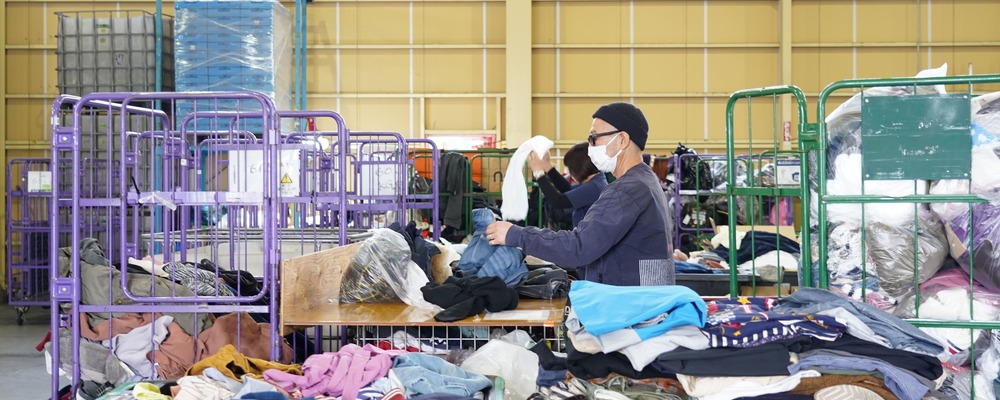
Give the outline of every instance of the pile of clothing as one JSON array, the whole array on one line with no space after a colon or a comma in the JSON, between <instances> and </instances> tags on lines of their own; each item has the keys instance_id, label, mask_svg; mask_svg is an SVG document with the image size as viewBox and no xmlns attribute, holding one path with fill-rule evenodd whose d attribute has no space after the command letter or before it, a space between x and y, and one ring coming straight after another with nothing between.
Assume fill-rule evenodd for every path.
<instances>
[{"instance_id":1,"label":"pile of clothing","mask_svg":"<svg viewBox=\"0 0 1000 400\"><path fill-rule=\"evenodd\" d=\"M215 315L208 313L150 312L81 312L79 327L75 328L81 340L79 359L84 392L95 396L129 380L146 379L175 379L183 376L188 368L227 346L238 344L244 353L252 357L269 358L271 346L270 324L266 315L242 313ZM260 295L261 285L256 279L239 271L220 270L207 259L198 264L177 262L171 263L158 263L148 259L142 260L130 259L124 271L128 294L141 297L242 296ZM77 253L80 263L81 303L85 305L124 305L135 304L121 287L122 269L111 264L96 239L83 239ZM53 346L57 344L62 355L59 373L72 370L70 353L72 333L66 328L50 334L37 347L49 357ZM295 354L286 340L291 339L303 350L311 348L300 334L292 334L283 341L283 362L291 362ZM60 250L60 275L70 276L72 249L64 248Z\"/></svg>"},{"instance_id":2,"label":"pile of clothing","mask_svg":"<svg viewBox=\"0 0 1000 400\"><path fill-rule=\"evenodd\" d=\"M588 282L575 282L570 293L571 310L566 323L568 340L565 364L568 378L538 392L537 399L566 399L568 394L580 399L604 398L733 399L739 398L894 399L922 399L929 395L938 395L947 376L936 356L944 350L937 340L902 320L876 308L827 291L806 288L780 300L742 297L706 303L684 287L638 288L616 288ZM615 312L607 312L613 304Z\"/></svg>"},{"instance_id":3,"label":"pile of clothing","mask_svg":"<svg viewBox=\"0 0 1000 400\"><path fill-rule=\"evenodd\" d=\"M736 249L738 274L757 276L767 282L779 282L785 272L794 272L798 270L800 251L799 243L785 236L762 231L736 232L737 242L741 245ZM728 231L713 237L710 242L713 249L709 251L695 251L687 254L675 249L674 256L676 273L728 274L730 269L729 262L730 252Z\"/></svg>"}]
</instances>

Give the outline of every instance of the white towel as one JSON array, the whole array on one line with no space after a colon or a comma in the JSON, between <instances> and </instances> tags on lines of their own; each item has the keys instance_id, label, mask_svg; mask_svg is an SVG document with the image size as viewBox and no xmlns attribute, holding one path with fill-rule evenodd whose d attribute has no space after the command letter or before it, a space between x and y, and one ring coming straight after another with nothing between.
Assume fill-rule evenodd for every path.
<instances>
[{"instance_id":1,"label":"white towel","mask_svg":"<svg viewBox=\"0 0 1000 400\"><path fill-rule=\"evenodd\" d=\"M523 173L523 168L531 151L542 157L555 144L545 136L534 136L520 145L511 158L505 175L502 190L503 203L501 207L501 212L505 221L521 221L527 217L528 209L528 195Z\"/></svg>"}]
</instances>

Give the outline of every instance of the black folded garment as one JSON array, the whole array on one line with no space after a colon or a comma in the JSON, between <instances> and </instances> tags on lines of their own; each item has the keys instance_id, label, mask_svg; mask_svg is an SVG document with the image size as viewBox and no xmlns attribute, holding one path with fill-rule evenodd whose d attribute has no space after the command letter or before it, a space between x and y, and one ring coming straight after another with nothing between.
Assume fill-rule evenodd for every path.
<instances>
[{"instance_id":1,"label":"black folded garment","mask_svg":"<svg viewBox=\"0 0 1000 400\"><path fill-rule=\"evenodd\" d=\"M519 295L530 298L547 299L562 298L567 296L570 286L570 282L566 271L557 267L541 267L529 271L526 279L515 288Z\"/></svg>"},{"instance_id":2,"label":"black folded garment","mask_svg":"<svg viewBox=\"0 0 1000 400\"><path fill-rule=\"evenodd\" d=\"M434 316L436 321L443 322L454 322L485 311L496 312L515 309L518 304L518 294L514 289L507 287L502 279L495 277L463 278L449 277L443 284L429 283L421 289L425 300L446 309Z\"/></svg>"}]
</instances>

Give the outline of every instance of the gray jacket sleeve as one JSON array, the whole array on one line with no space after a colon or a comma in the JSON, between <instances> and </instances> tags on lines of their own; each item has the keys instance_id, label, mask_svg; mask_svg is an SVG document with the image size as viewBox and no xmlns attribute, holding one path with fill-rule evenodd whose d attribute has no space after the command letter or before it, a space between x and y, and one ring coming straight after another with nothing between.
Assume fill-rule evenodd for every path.
<instances>
[{"instance_id":1,"label":"gray jacket sleeve","mask_svg":"<svg viewBox=\"0 0 1000 400\"><path fill-rule=\"evenodd\" d=\"M506 245L521 247L526 254L541 258L561 266L573 268L591 264L607 253L610 248L619 242L634 225L641 211L646 205L636 204L636 200L628 194L624 186L608 187L591 207L584 218L577 227L571 231L557 231L527 227L512 226L506 235Z\"/></svg>"}]
</instances>

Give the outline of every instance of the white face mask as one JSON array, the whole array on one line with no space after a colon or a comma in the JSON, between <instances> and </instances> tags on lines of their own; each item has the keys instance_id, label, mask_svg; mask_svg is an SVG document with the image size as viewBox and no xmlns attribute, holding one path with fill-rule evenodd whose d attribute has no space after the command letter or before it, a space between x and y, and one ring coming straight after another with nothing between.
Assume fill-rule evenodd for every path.
<instances>
[{"instance_id":1,"label":"white face mask","mask_svg":"<svg viewBox=\"0 0 1000 400\"><path fill-rule=\"evenodd\" d=\"M610 173L615 170L617 163L617 158L621 153L623 149L619 149L617 153L613 156L609 156L607 153L607 149L608 145L603 145L599 146L592 146L588 147L588 155L590 159L600 172ZM614 135L609 143L613 142L621 133Z\"/></svg>"}]
</instances>

